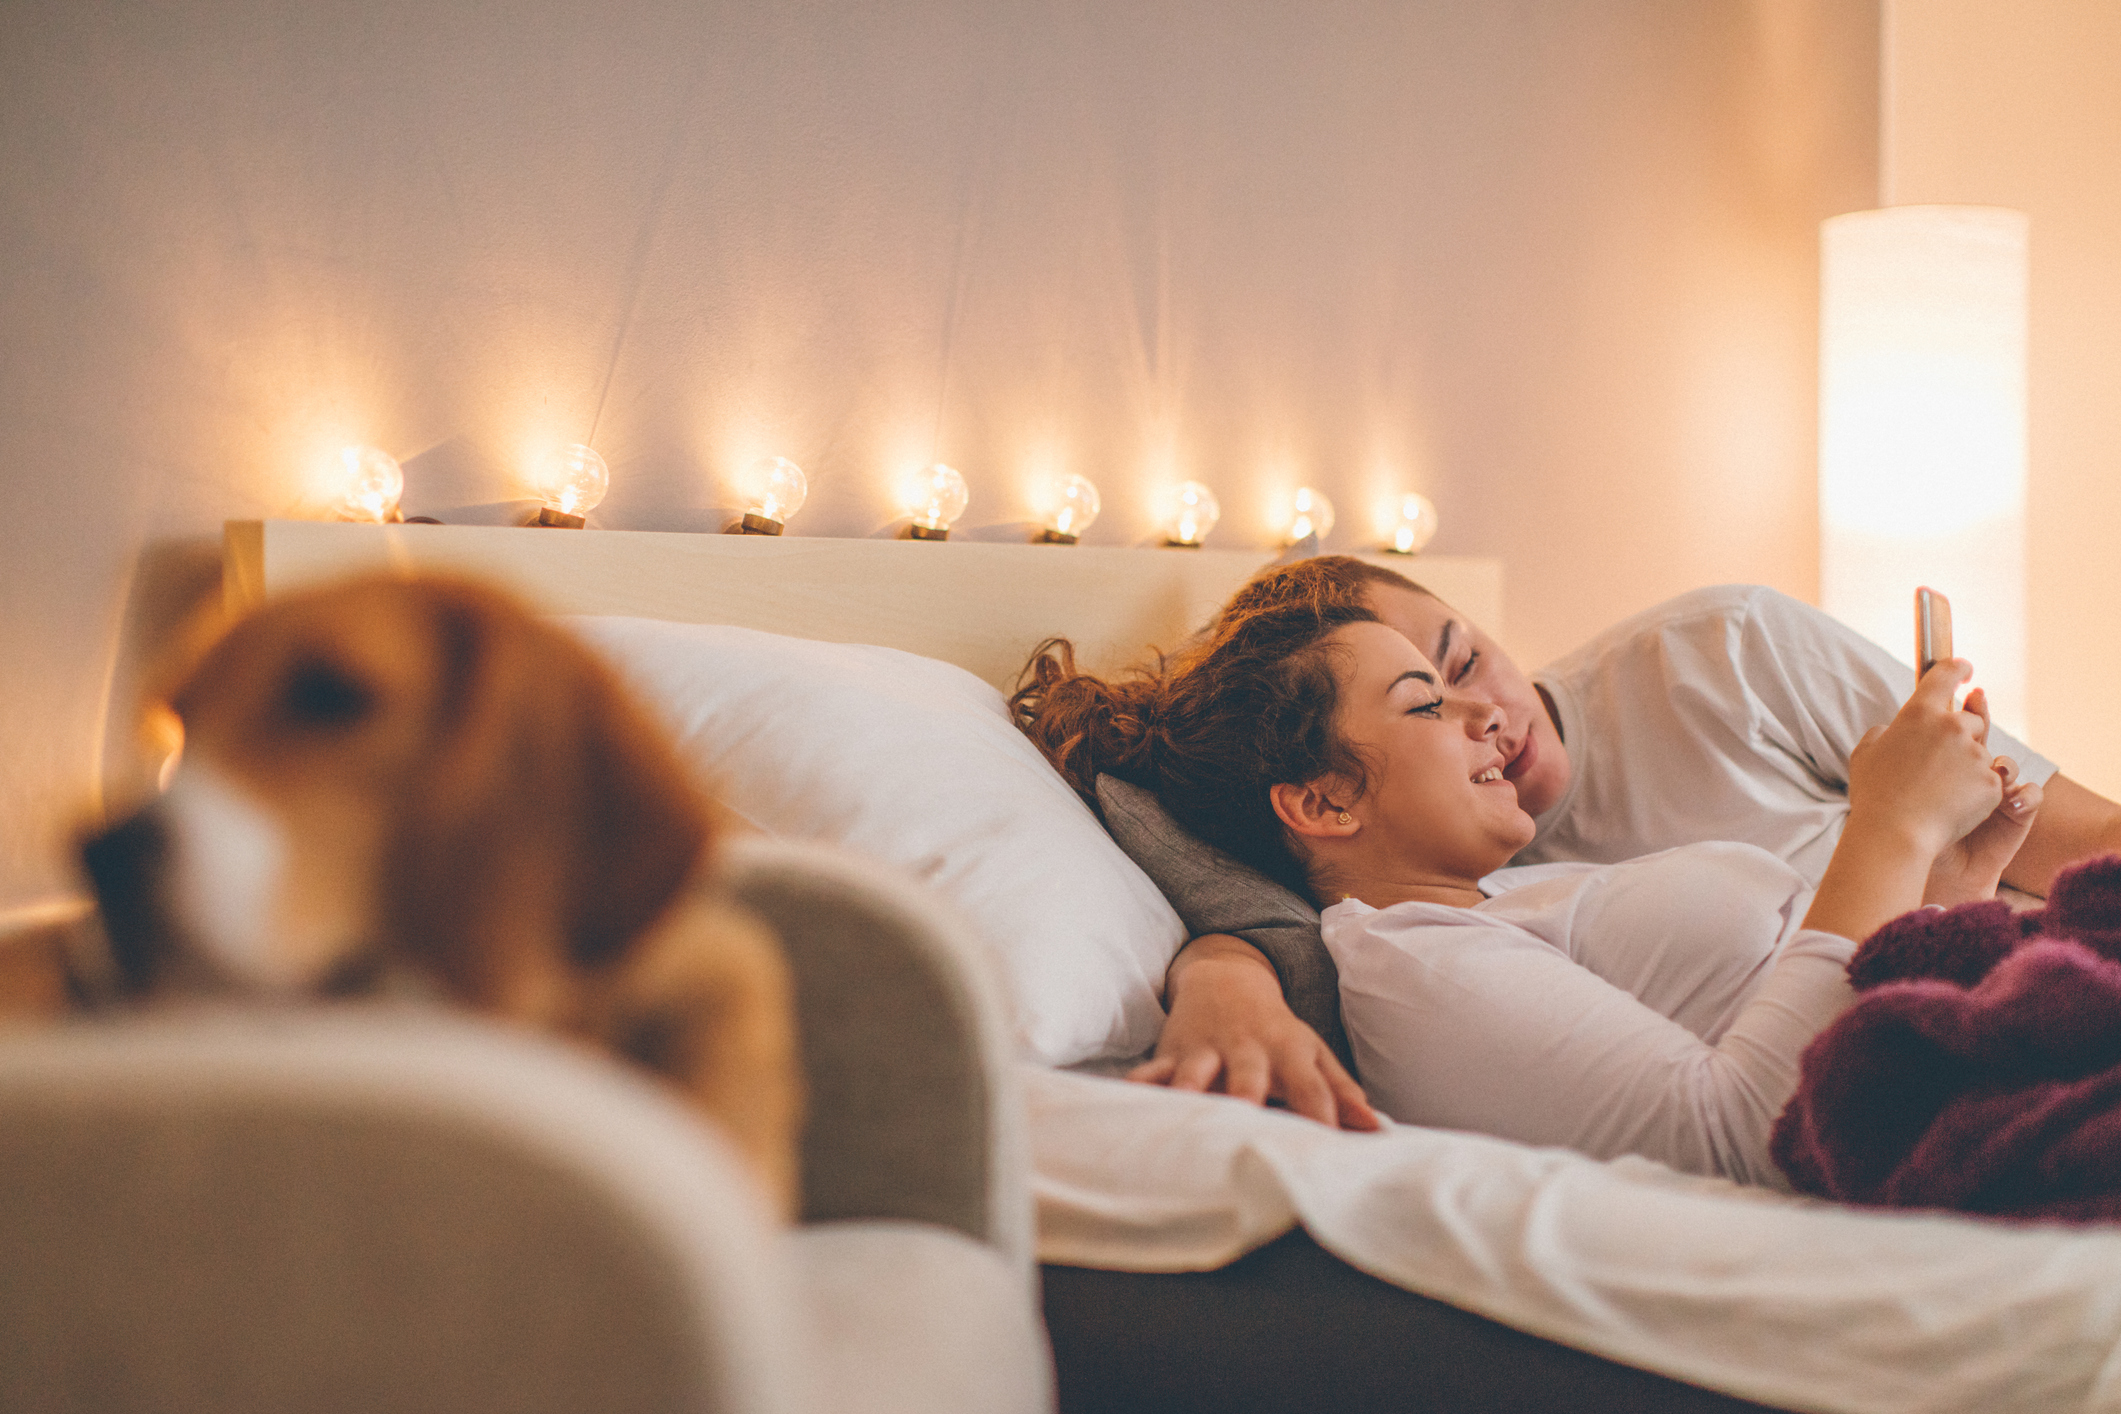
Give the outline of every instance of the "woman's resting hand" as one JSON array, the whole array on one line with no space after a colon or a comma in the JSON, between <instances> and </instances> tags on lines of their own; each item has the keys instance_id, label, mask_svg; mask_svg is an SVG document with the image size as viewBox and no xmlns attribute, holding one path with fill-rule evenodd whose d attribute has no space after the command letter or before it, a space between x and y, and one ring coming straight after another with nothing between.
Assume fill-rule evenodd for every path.
<instances>
[{"instance_id":1,"label":"woman's resting hand","mask_svg":"<svg viewBox=\"0 0 2121 1414\"><path fill-rule=\"evenodd\" d=\"M1211 935L1191 941L1172 964L1167 983L1169 1015L1153 1059L1131 1071L1127 1079L1196 1091L1217 1091L1256 1103L1277 1099L1295 1112L1327 1124L1355 1130L1377 1130L1379 1122L1360 1088L1316 1033L1289 1010L1273 968L1259 951L1233 936Z\"/></svg>"},{"instance_id":2,"label":"woman's resting hand","mask_svg":"<svg viewBox=\"0 0 2121 1414\"><path fill-rule=\"evenodd\" d=\"M2003 786L2003 799L1996 809L1969 833L1945 848L1932 863L1922 902L1946 907L1993 898L2006 870L2029 835L2045 798L2041 784L2017 781L2018 764L2000 755L1992 764Z\"/></svg>"}]
</instances>

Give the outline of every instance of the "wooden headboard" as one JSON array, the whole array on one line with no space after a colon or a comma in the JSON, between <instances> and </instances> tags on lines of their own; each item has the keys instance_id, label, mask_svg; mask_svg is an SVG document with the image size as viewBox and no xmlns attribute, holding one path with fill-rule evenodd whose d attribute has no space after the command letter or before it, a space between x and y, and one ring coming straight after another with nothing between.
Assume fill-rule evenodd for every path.
<instances>
[{"instance_id":1,"label":"wooden headboard","mask_svg":"<svg viewBox=\"0 0 2121 1414\"><path fill-rule=\"evenodd\" d=\"M1237 550L1177 550L675 533L288 521L228 522L223 576L231 609L245 609L273 594L366 570L462 573L501 583L549 613L621 615L746 626L792 636L895 647L950 661L1003 688L1012 683L1034 644L1056 634L1072 638L1086 667L1105 672L1135 661L1151 648L1173 648L1272 556ZM1486 627L1502 622L1501 564L1491 559L1379 556L1377 560L1410 575Z\"/></svg>"}]
</instances>

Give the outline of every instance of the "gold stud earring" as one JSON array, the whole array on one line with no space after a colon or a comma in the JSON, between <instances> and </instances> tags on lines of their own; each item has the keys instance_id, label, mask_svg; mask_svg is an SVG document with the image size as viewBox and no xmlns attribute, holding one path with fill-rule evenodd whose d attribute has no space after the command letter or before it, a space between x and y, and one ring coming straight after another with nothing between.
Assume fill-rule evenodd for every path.
<instances>
[{"instance_id":1,"label":"gold stud earring","mask_svg":"<svg viewBox=\"0 0 2121 1414\"><path fill-rule=\"evenodd\" d=\"M1351 815L1344 810L1338 813L1337 822L1340 825L1345 826L1353 823Z\"/></svg>"}]
</instances>

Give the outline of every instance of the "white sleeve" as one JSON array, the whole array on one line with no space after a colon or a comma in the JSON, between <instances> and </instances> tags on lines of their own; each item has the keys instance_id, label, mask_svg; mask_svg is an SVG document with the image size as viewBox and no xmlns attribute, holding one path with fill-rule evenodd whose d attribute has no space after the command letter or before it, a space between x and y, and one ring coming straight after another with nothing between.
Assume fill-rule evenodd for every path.
<instances>
[{"instance_id":1,"label":"white sleeve","mask_svg":"<svg viewBox=\"0 0 2121 1414\"><path fill-rule=\"evenodd\" d=\"M1749 592L1743 623L1732 649L1736 668L1750 697L1772 720L1789 749L1800 753L1823 780L1845 789L1849 754L1868 728L1888 722L1913 690L1915 672L1883 649L1816 608L1775 591L1761 588ZM1998 726L1991 729L1989 752L2017 761L2023 778L2045 783L2057 767Z\"/></svg>"},{"instance_id":2,"label":"white sleeve","mask_svg":"<svg viewBox=\"0 0 2121 1414\"><path fill-rule=\"evenodd\" d=\"M1602 1158L1638 1153L1687 1172L1722 1175L1742 1182L1787 1188L1768 1152L1770 1126L1795 1089L1802 1050L1853 998L1843 971L1854 946L1847 939L1809 929L1794 933L1748 1002L1713 1046L1525 931L1470 915L1461 923L1440 923L1374 912L1334 950L1341 972L1344 1015L1365 1086L1383 1111L1404 1122L1484 1132L1533 1144L1564 1146Z\"/></svg>"}]
</instances>

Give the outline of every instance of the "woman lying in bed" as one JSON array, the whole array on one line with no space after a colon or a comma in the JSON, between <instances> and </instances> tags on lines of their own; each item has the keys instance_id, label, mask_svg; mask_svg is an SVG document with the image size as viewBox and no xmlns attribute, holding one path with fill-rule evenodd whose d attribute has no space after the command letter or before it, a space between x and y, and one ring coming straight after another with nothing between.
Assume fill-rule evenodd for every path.
<instances>
[{"instance_id":1,"label":"woman lying in bed","mask_svg":"<svg viewBox=\"0 0 2121 1414\"><path fill-rule=\"evenodd\" d=\"M1341 977L1346 1018L1368 1083L1395 1118L1577 1148L1601 1157L1636 1152L1687 1170L1780 1184L1767 1148L1769 1128L1795 1085L1799 1052L1852 998L1842 971L1856 939L1924 901L1957 902L1991 893L2037 817L2041 791L1987 751L1988 723L1978 691L1959 712L1951 698L1972 671L1958 660L1932 670L1886 726L1867 734L1849 756L1847 817L1815 891L1803 874L1759 846L1709 842L1617 865L1559 864L1493 877L1538 831L1506 769L1525 749L1510 739L1509 712L1445 651L1435 659L1365 606L1314 595L1235 604L1210 638L1157 675L1110 683L1073 673L1064 648L1044 657L1018 707L1026 727L1080 788L1105 771L1152 788L1189 830L1317 901Z\"/></svg>"},{"instance_id":2,"label":"woman lying in bed","mask_svg":"<svg viewBox=\"0 0 2121 1414\"><path fill-rule=\"evenodd\" d=\"M1888 720L1913 687L1912 672L1820 611L1763 587L1729 586L1690 593L1630 619L1528 679L1477 626L1403 576L1349 557L1320 557L1271 571L1240 592L1226 612L1232 619L1272 604L1295 602L1366 608L1424 650L1452 687L1491 699L1504 715L1498 738L1509 778L1538 831L1513 864L1580 860L1607 864L1703 840L1737 840L1763 847L1817 886L1848 814L1849 756L1865 731ZM1136 1078L1263 1099L1272 1096L1321 1121L1368 1129L1374 1123L1363 1094L1316 1033L1288 1010L1272 967L1255 948L1235 937L1196 938L1172 967L1166 1001L1171 1014L1155 1057ZM2005 884L2042 895L2059 867L2090 854L2121 850L2121 807L2055 772L2054 766L1998 730L1992 749L2017 761L2021 779L2045 785L2044 804L2003 873ZM1965 896L1977 837L1951 846L1938 858L1926 897L1934 902Z\"/></svg>"}]
</instances>

